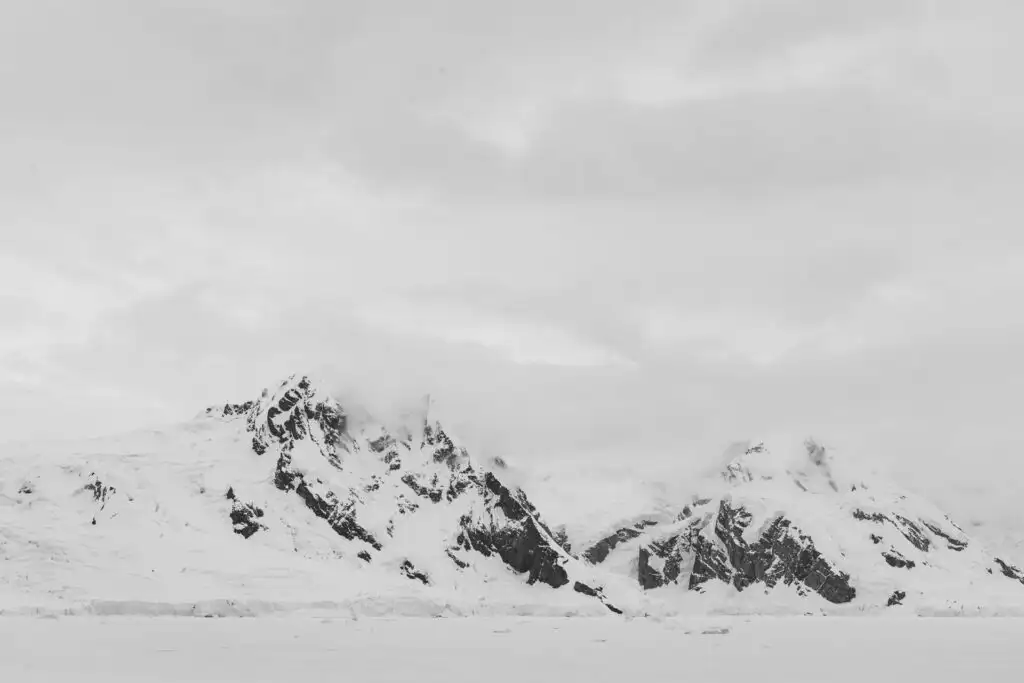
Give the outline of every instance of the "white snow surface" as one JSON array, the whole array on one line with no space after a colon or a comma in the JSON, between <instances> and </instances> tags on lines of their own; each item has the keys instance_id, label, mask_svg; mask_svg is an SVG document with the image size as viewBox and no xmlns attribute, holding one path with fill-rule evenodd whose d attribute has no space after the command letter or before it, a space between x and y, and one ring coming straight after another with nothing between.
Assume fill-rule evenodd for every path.
<instances>
[{"instance_id":1,"label":"white snow surface","mask_svg":"<svg viewBox=\"0 0 1024 683\"><path fill-rule=\"evenodd\" d=\"M76 443L10 447L0 452L0 615L138 615L241 616L315 611L333 615L467 616L472 615L609 616L602 602L566 587L555 589L514 572L497 557L458 552L467 567L458 568L446 551L455 546L459 519L466 515L501 525L501 510L487 509L472 495L433 505L414 495L368 445L387 432L368 418L350 423L335 465L325 455L327 438L310 420L308 438L294 440L291 462L313 487L349 497L365 530L386 542L379 550L338 535L294 494L274 486L276 452L257 455L251 442L276 419L267 411L295 382L294 378L265 395L243 414L223 416L218 407L185 424ZM598 589L628 617L691 614L831 614L1024 615L1024 584L999 573L994 552L972 539L930 503L882 480L856 472L855 463L835 463L827 450L800 449L782 456L753 442L730 452L724 468L711 476L672 481L664 472L611 479L588 467L543 473L516 468L493 469L508 487L522 486L551 530L566 532L573 550L559 558L571 578ZM756 584L741 592L719 581L706 584L702 592L688 590L685 581L645 592L636 582L638 548L715 512L723 500L744 507L754 518L743 537L751 543L774 518L785 514L841 570L849 574L858 596L850 604L836 605L783 584L769 591ZM406 463L419 477L451 475L422 442L422 422L396 437ZM930 549L918 550L894 525L854 519L857 510L931 524L967 547L952 551L946 539L926 529ZM619 544L604 563L592 565L578 556L595 541L641 521L654 522L636 538ZM230 488L239 502L263 509L262 529L247 539L232 532ZM897 569L884 562L879 552L890 548L917 562L914 569ZM406 577L399 568L407 561L430 576L429 587ZM482 472L495 467L461 449L455 439L457 456ZM907 594L903 607L886 608L886 599L897 589ZM409 514L396 516L396 510L413 502L419 507ZM373 554L370 564L357 556L364 550ZM686 505L692 516L679 520Z\"/></svg>"},{"instance_id":2,"label":"white snow surface","mask_svg":"<svg viewBox=\"0 0 1024 683\"><path fill-rule=\"evenodd\" d=\"M1024 634L1024 619L996 619L686 618L664 620L493 618L447 619L326 619L290 617L263 619L219 619L201 620L124 618L40 619L0 619L0 681L75 681L79 683L277 682L317 680L329 675L366 683L436 682L453 683L486 681L490 683L637 680L657 683L684 680L721 682L858 683L865 681L1013 681L1024 662L1019 644Z\"/></svg>"}]
</instances>

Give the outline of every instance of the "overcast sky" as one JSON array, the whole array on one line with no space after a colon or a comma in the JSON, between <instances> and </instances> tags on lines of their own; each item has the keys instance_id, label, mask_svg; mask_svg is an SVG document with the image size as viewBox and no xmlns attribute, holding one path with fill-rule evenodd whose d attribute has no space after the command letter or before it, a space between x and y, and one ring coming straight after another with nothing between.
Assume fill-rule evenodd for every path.
<instances>
[{"instance_id":1,"label":"overcast sky","mask_svg":"<svg viewBox=\"0 0 1024 683\"><path fill-rule=\"evenodd\" d=\"M965 486L996 476L975 467L1016 464L1022 451L1024 240L1021 182L1024 169L1024 48L1019 39L1024 6L1016 0L744 0L347 2L335 0L5 0L0 7L0 426L7 439L88 435L187 419L207 404L250 398L288 373L319 370L371 402L430 390L445 413L485 449L532 454L608 450L641 460L653 453L682 458L763 434L810 434L933 480Z\"/></svg>"}]
</instances>

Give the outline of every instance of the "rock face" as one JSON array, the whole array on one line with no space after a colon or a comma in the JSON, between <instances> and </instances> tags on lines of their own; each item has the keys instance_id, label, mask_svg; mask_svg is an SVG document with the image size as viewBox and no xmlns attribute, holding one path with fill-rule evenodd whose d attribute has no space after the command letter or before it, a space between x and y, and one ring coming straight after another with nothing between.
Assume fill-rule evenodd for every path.
<instances>
[{"instance_id":1,"label":"rock face","mask_svg":"<svg viewBox=\"0 0 1024 683\"><path fill-rule=\"evenodd\" d=\"M257 520L264 516L264 511L252 503L243 503L236 498L233 488L229 488L225 497L232 502L232 508L229 516L235 533L247 539L259 531L267 528Z\"/></svg>"},{"instance_id":2,"label":"rock face","mask_svg":"<svg viewBox=\"0 0 1024 683\"><path fill-rule=\"evenodd\" d=\"M625 542L640 537L644 528L655 526L658 522L649 520L644 520L629 527L621 528L615 533L602 539L585 551L584 558L590 562L596 564L603 562L619 543Z\"/></svg>"},{"instance_id":3,"label":"rock face","mask_svg":"<svg viewBox=\"0 0 1024 683\"><path fill-rule=\"evenodd\" d=\"M956 524L927 504L890 489L842 477L825 448L808 441L805 460L778 462L762 443L746 448L726 465L718 479L706 485L711 496L695 496L670 523L627 525L601 539L584 553L584 559L598 566L609 562L609 558L632 553L635 580L644 591L663 591L673 586L700 593L712 582L726 583L738 591L761 590L768 593L778 586L788 586L799 596L817 595L836 606L861 600L879 606L901 604L907 593L897 585L900 573L913 570L912 575L933 572L933 564L948 564L956 569L937 570L928 576L947 582L951 571L964 573L963 586L971 586L979 556L959 557L970 553L968 539ZM1024 572L995 559L993 571L1024 583ZM872 593L862 597L856 576L872 576ZM627 566L617 560L613 566Z\"/></svg>"},{"instance_id":4,"label":"rock face","mask_svg":"<svg viewBox=\"0 0 1024 683\"><path fill-rule=\"evenodd\" d=\"M777 517L764 529L753 543L748 543L743 537L753 518L744 508L722 499L717 513L695 519L684 527L684 531L639 547L638 576L641 586L646 589L656 588L678 581L684 562L691 566L686 587L697 590L708 581L717 580L730 584L740 591L760 582L770 589L778 584L797 585L799 592L813 591L832 603L850 602L856 595L848 574L840 571L816 549L813 540L797 528L784 516ZM653 566L652 557L660 560L660 567Z\"/></svg>"},{"instance_id":5,"label":"rock face","mask_svg":"<svg viewBox=\"0 0 1024 683\"><path fill-rule=\"evenodd\" d=\"M528 583L540 582L558 589L569 582L565 566L566 551L558 545L553 533L540 520L536 510L521 491L514 493L504 486L492 473L487 472L481 481L472 473L471 483L482 496L484 514L475 518L467 514L460 520L462 528L458 541L461 548L476 551L488 556L495 554L515 571L528 574Z\"/></svg>"},{"instance_id":6,"label":"rock face","mask_svg":"<svg viewBox=\"0 0 1024 683\"><path fill-rule=\"evenodd\" d=\"M528 584L541 583L559 589L570 583L570 567L579 563L563 545L564 537L552 532L523 491L505 485L496 473L480 467L440 424L424 419L418 429L393 432L379 425L364 425L354 428L341 405L315 387L307 377L292 378L248 407L244 414L255 458L274 458L274 485L281 493L297 496L312 515L321 520L339 536L353 543L353 553L366 562L374 562L403 527L425 510L450 525L439 530L438 548L457 571L467 570L477 557L497 558L512 571L524 575ZM254 519L263 517L262 512L249 511L236 501L231 513L236 532L248 538L263 526ZM430 586L430 573L419 569L407 558L397 568L408 578ZM594 588L593 596L605 602L600 588ZM224 414L236 414L233 409L225 407Z\"/></svg>"},{"instance_id":7,"label":"rock face","mask_svg":"<svg viewBox=\"0 0 1024 683\"><path fill-rule=\"evenodd\" d=\"M1002 575L1006 577L1024 584L1024 571L1017 567L999 558L994 558L994 561Z\"/></svg>"},{"instance_id":8,"label":"rock face","mask_svg":"<svg viewBox=\"0 0 1024 683\"><path fill-rule=\"evenodd\" d=\"M888 565L892 567L898 568L913 569L916 565L916 563L902 555L899 551L893 548L882 553L882 555Z\"/></svg>"}]
</instances>

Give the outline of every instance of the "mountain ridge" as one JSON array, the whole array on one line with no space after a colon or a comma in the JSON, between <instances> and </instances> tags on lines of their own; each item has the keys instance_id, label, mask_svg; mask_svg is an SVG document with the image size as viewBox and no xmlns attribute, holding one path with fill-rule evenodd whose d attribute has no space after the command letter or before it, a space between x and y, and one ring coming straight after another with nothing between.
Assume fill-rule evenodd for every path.
<instances>
[{"instance_id":1,"label":"mountain ridge","mask_svg":"<svg viewBox=\"0 0 1024 683\"><path fill-rule=\"evenodd\" d=\"M698 483L704 492L669 509L662 505L589 543L575 539L534 503L503 461L481 461L424 410L413 426L390 428L370 420L350 420L348 411L307 377L295 375L253 400L207 408L197 420L122 453L61 454L49 461L12 458L0 483L0 503L18 523L0 527L0 608L39 603L74 605L116 597L123 602L217 601L230 593L253 603L285 588L308 603L363 600L376 591L466 614L483 609L581 614L664 614L722 607L759 609L766 597L783 611L893 608L905 603L918 610L972 604L985 609L1024 605L1024 573L1009 561L986 552L938 509L889 485L852 478L824 447L808 441L800 458L782 460L760 442L735 451L716 479ZM310 579L308 586L294 585L286 568ZM107 582L119 573L129 578L122 587ZM83 538L120 561L90 550Z\"/></svg>"}]
</instances>

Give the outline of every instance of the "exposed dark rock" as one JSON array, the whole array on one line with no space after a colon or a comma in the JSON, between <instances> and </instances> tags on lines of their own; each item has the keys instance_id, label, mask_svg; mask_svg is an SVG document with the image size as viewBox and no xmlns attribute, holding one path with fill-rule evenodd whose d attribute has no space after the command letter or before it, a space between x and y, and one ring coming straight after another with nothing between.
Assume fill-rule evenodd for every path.
<instances>
[{"instance_id":1,"label":"exposed dark rock","mask_svg":"<svg viewBox=\"0 0 1024 683\"><path fill-rule=\"evenodd\" d=\"M251 503L241 503L235 496L233 490L229 488L228 497L232 502L232 507L230 515L234 533L248 539L260 530L266 530L266 526L256 520L264 516L264 510Z\"/></svg>"},{"instance_id":2,"label":"exposed dark rock","mask_svg":"<svg viewBox=\"0 0 1024 683\"><path fill-rule=\"evenodd\" d=\"M569 553L572 553L572 547L567 532L564 528L559 528L554 530L553 537L556 543L559 545Z\"/></svg>"},{"instance_id":3,"label":"exposed dark rock","mask_svg":"<svg viewBox=\"0 0 1024 683\"><path fill-rule=\"evenodd\" d=\"M296 492L312 512L318 517L328 522L337 534L349 540L360 540L379 550L383 547L367 530L357 523L352 512L344 509L333 492L328 491L322 496L313 491L303 475L291 468L291 457L287 451L282 451L278 461L275 476L275 485L279 490Z\"/></svg>"},{"instance_id":4,"label":"exposed dark rock","mask_svg":"<svg viewBox=\"0 0 1024 683\"><path fill-rule=\"evenodd\" d=\"M456 555L452 549L449 549L445 552L455 565L460 569L465 569L469 567L469 564L462 560Z\"/></svg>"},{"instance_id":5,"label":"exposed dark rock","mask_svg":"<svg viewBox=\"0 0 1024 683\"><path fill-rule=\"evenodd\" d=\"M357 557L368 563L372 561L372 557L368 551L363 550L358 553Z\"/></svg>"},{"instance_id":6,"label":"exposed dark rock","mask_svg":"<svg viewBox=\"0 0 1024 683\"><path fill-rule=\"evenodd\" d=\"M116 492L116 487L105 485L94 473L90 473L88 482L82 489L91 493L94 501L100 504L100 509L103 510L109 500Z\"/></svg>"},{"instance_id":7,"label":"exposed dark rock","mask_svg":"<svg viewBox=\"0 0 1024 683\"><path fill-rule=\"evenodd\" d=\"M602 591L598 589L595 589L581 582L577 581L574 585L575 592L595 598L599 599L605 606L610 611L617 614L622 614L623 611L606 602Z\"/></svg>"},{"instance_id":8,"label":"exposed dark rock","mask_svg":"<svg viewBox=\"0 0 1024 683\"><path fill-rule=\"evenodd\" d=\"M369 446L372 451L376 453L381 454L388 450L394 443L393 437L389 434L385 434L379 438L369 441Z\"/></svg>"},{"instance_id":9,"label":"exposed dark rock","mask_svg":"<svg viewBox=\"0 0 1024 683\"><path fill-rule=\"evenodd\" d=\"M300 411L294 411L289 413L287 418L283 423L283 428L291 439L295 440L299 440L309 435L307 422ZM337 460L329 458L329 460Z\"/></svg>"},{"instance_id":10,"label":"exposed dark rock","mask_svg":"<svg viewBox=\"0 0 1024 683\"><path fill-rule=\"evenodd\" d=\"M460 477L452 480L446 492L446 499L450 502L456 499L470 487L472 483L470 479Z\"/></svg>"},{"instance_id":11,"label":"exposed dark rock","mask_svg":"<svg viewBox=\"0 0 1024 683\"><path fill-rule=\"evenodd\" d=\"M419 505L415 502L408 499L403 495L400 494L397 499L397 508L400 515L408 514L414 512L419 509Z\"/></svg>"},{"instance_id":12,"label":"exposed dark rock","mask_svg":"<svg viewBox=\"0 0 1024 683\"><path fill-rule=\"evenodd\" d=\"M1024 584L1024 571L1014 565L1010 564L999 558L994 558L995 563L997 564L1002 574L1008 578L1019 581L1020 583Z\"/></svg>"},{"instance_id":13,"label":"exposed dark rock","mask_svg":"<svg viewBox=\"0 0 1024 683\"><path fill-rule=\"evenodd\" d=\"M694 560L688 587L692 590L699 590L703 583L716 579L731 584L733 571L727 554L710 540L694 532L692 537L681 542L686 549L693 553Z\"/></svg>"},{"instance_id":14,"label":"exposed dark rock","mask_svg":"<svg viewBox=\"0 0 1024 683\"><path fill-rule=\"evenodd\" d=\"M424 425L423 440L423 445L430 447L433 451L433 457L434 462L447 464L453 467L455 460L463 453L460 453L451 439L444 431L440 424L436 424L432 427L429 423Z\"/></svg>"},{"instance_id":15,"label":"exposed dark rock","mask_svg":"<svg viewBox=\"0 0 1024 683\"><path fill-rule=\"evenodd\" d=\"M641 549L639 561L641 585L647 588L659 586L674 580L679 575L679 563L684 553L693 558L693 568L690 575L689 588L699 590L702 584L713 579L730 583L740 590L758 582L772 588L779 583L797 586L798 590L810 589L834 604L852 601L857 591L849 583L849 575L840 571L816 549L811 537L803 534L786 518L780 516L768 525L756 542L748 544L742 535L752 522L752 516L741 506L734 507L726 500L722 500L715 521L714 532L722 546L717 545L702 533L706 526L704 520L696 519L681 536L665 539L661 548L653 544ZM652 552L665 560L664 576L650 567L650 556Z\"/></svg>"},{"instance_id":16,"label":"exposed dark rock","mask_svg":"<svg viewBox=\"0 0 1024 683\"><path fill-rule=\"evenodd\" d=\"M318 402L312 409L312 414L307 412L308 419L316 421L324 434L325 445L333 449L342 445L347 428L347 417L341 410L339 406L330 404L326 402Z\"/></svg>"},{"instance_id":17,"label":"exposed dark rock","mask_svg":"<svg viewBox=\"0 0 1024 683\"><path fill-rule=\"evenodd\" d=\"M883 541L883 537L879 535L875 534L871 534L870 537L874 544L879 544Z\"/></svg>"},{"instance_id":18,"label":"exposed dark rock","mask_svg":"<svg viewBox=\"0 0 1024 683\"><path fill-rule=\"evenodd\" d=\"M890 521L885 515L878 513L867 513L860 509L855 509L852 514L854 518L863 521L869 521L877 523L885 523Z\"/></svg>"},{"instance_id":19,"label":"exposed dark rock","mask_svg":"<svg viewBox=\"0 0 1024 683\"><path fill-rule=\"evenodd\" d=\"M888 600L887 606L898 606L902 605L902 601L906 598L906 592L899 590L895 590Z\"/></svg>"},{"instance_id":20,"label":"exposed dark rock","mask_svg":"<svg viewBox=\"0 0 1024 683\"><path fill-rule=\"evenodd\" d=\"M400 568L403 574L408 578L419 581L425 585L429 585L429 577L424 573L416 570L413 564L409 560L404 560Z\"/></svg>"},{"instance_id":21,"label":"exposed dark rock","mask_svg":"<svg viewBox=\"0 0 1024 683\"><path fill-rule=\"evenodd\" d=\"M679 536L673 536L665 540L652 542L648 545L640 548L638 555L638 581L645 590L655 588L676 582L681 571L681 554L679 544ZM654 567L651 561L652 556L659 558L664 569L660 571Z\"/></svg>"},{"instance_id":22,"label":"exposed dark rock","mask_svg":"<svg viewBox=\"0 0 1024 683\"><path fill-rule=\"evenodd\" d=\"M574 590L579 593L593 597L598 597L598 592L594 589L578 581L574 585Z\"/></svg>"},{"instance_id":23,"label":"exposed dark rock","mask_svg":"<svg viewBox=\"0 0 1024 683\"><path fill-rule=\"evenodd\" d=\"M622 528L615 533L599 541L586 551L584 552L583 557L593 564L600 564L608 557L610 553L619 543L634 539L640 536L641 532L631 528Z\"/></svg>"},{"instance_id":24,"label":"exposed dark rock","mask_svg":"<svg viewBox=\"0 0 1024 683\"><path fill-rule=\"evenodd\" d=\"M255 403L254 401L248 401L241 404L227 404L223 407L222 414L224 416L241 416L246 414L254 407Z\"/></svg>"},{"instance_id":25,"label":"exposed dark rock","mask_svg":"<svg viewBox=\"0 0 1024 683\"><path fill-rule=\"evenodd\" d=\"M528 583L540 582L558 588L568 583L568 576L562 564L562 557L549 529L529 511L532 507L521 491L514 494L491 474L487 472L482 483L486 502L502 511L504 517L512 523L499 526L475 526L468 517L463 517L463 532L460 536L461 543L485 555L497 554L509 566L517 572L529 574Z\"/></svg>"},{"instance_id":26,"label":"exposed dark rock","mask_svg":"<svg viewBox=\"0 0 1024 683\"><path fill-rule=\"evenodd\" d=\"M930 531L937 536L946 540L948 549L958 552L963 551L968 545L967 541L954 537L947 533L936 524L921 520L922 524Z\"/></svg>"},{"instance_id":27,"label":"exposed dark rock","mask_svg":"<svg viewBox=\"0 0 1024 683\"><path fill-rule=\"evenodd\" d=\"M894 549L891 548L887 551L882 552L882 556L889 565L895 568L900 568L913 569L916 565L915 561L910 560Z\"/></svg>"},{"instance_id":28,"label":"exposed dark rock","mask_svg":"<svg viewBox=\"0 0 1024 683\"><path fill-rule=\"evenodd\" d=\"M22 495L30 495L34 492L34 488L30 482L26 481L18 488L18 493Z\"/></svg>"},{"instance_id":29,"label":"exposed dark rock","mask_svg":"<svg viewBox=\"0 0 1024 683\"><path fill-rule=\"evenodd\" d=\"M923 552L927 552L930 547L930 541L924 533L920 526L900 515L896 514L890 517L880 513L867 513L857 508L853 513L854 518L863 521L868 521L881 524L888 523L895 527L910 543Z\"/></svg>"},{"instance_id":30,"label":"exposed dark rock","mask_svg":"<svg viewBox=\"0 0 1024 683\"><path fill-rule=\"evenodd\" d=\"M920 526L900 515L893 515L892 524L906 537L909 542L922 552L928 552L931 542L924 533Z\"/></svg>"},{"instance_id":31,"label":"exposed dark rock","mask_svg":"<svg viewBox=\"0 0 1024 683\"><path fill-rule=\"evenodd\" d=\"M615 533L602 539L596 543L583 554L584 558L593 564L599 564L606 560L611 551L619 544L639 537L645 528L656 526L658 522L650 520L642 520L629 527L621 528Z\"/></svg>"},{"instance_id":32,"label":"exposed dark rock","mask_svg":"<svg viewBox=\"0 0 1024 683\"><path fill-rule=\"evenodd\" d=\"M838 604L849 602L856 596L856 590L850 584L850 575L840 571L816 549L812 539L798 530L788 519L780 517L772 523L752 549L756 558L753 563L755 569L754 580L763 580L770 587L780 582L788 585L799 582L829 601ZM746 572L746 579L750 581L751 575Z\"/></svg>"},{"instance_id":33,"label":"exposed dark rock","mask_svg":"<svg viewBox=\"0 0 1024 683\"><path fill-rule=\"evenodd\" d=\"M435 503L439 503L442 499L444 495L443 490L439 487L436 478L430 485L426 485L421 482L421 477L411 473L402 477L402 481L419 496L430 500Z\"/></svg>"}]
</instances>

